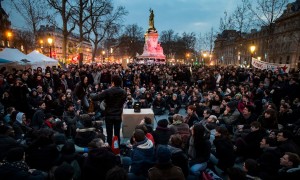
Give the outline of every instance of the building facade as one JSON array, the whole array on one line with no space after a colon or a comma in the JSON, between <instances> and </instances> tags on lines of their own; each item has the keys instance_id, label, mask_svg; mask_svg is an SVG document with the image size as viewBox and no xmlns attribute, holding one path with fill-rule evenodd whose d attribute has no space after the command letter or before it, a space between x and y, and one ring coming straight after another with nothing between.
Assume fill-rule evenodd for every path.
<instances>
[{"instance_id":1,"label":"building facade","mask_svg":"<svg viewBox=\"0 0 300 180\"><path fill-rule=\"evenodd\" d=\"M218 64L229 65L233 65L245 67L250 67L251 59L252 56L258 59L272 63L289 64L292 69L296 69L300 68L300 0L296 0L296 1L287 5L286 9L280 17L271 26L265 27L261 27L261 31L253 30L249 34L244 34L234 30L226 30L219 34L215 40L214 55ZM256 47L254 52L250 52L250 48L253 44Z\"/></svg>"},{"instance_id":2,"label":"building facade","mask_svg":"<svg viewBox=\"0 0 300 180\"><path fill-rule=\"evenodd\" d=\"M1 4L1 0L0 3L0 50L6 47L7 47L11 46L10 40L11 42L10 36L13 35L8 33L10 33L11 23L9 20L9 16L8 15L2 7Z\"/></svg>"},{"instance_id":3,"label":"building facade","mask_svg":"<svg viewBox=\"0 0 300 180\"><path fill-rule=\"evenodd\" d=\"M62 49L63 43L63 35L61 29L55 28L54 26L42 25L38 31L38 38L37 40L39 44L39 48L42 53L55 59L63 61L63 47ZM79 41L79 36L74 34L72 34L68 37L67 48L67 52L66 56L67 58L65 63L78 63L79 58L78 56L81 51L83 54L83 62L85 63L89 63L91 62L92 54L92 47L91 43L87 40L84 40L81 44ZM51 45L48 40L49 38L53 39ZM51 50L51 54L50 56L50 52Z\"/></svg>"}]
</instances>

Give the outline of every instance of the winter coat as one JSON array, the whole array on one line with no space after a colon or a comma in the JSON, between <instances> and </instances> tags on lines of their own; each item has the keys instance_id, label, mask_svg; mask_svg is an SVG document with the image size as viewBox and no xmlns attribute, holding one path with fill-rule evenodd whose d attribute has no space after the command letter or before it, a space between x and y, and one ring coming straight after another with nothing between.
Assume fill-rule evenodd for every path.
<instances>
[{"instance_id":1,"label":"winter coat","mask_svg":"<svg viewBox=\"0 0 300 180\"><path fill-rule=\"evenodd\" d=\"M136 174L134 175L138 175L147 176L148 170L150 168L154 165L155 155L154 147L153 143L149 139L145 138L146 139L134 145L130 156L132 161L130 172Z\"/></svg>"},{"instance_id":2,"label":"winter coat","mask_svg":"<svg viewBox=\"0 0 300 180\"><path fill-rule=\"evenodd\" d=\"M220 169L225 170L228 168L232 167L234 165L235 159L234 151L232 142L228 139L221 137L215 137L215 139L213 142L214 145L216 149L216 157L219 160L217 165Z\"/></svg>"}]
</instances>

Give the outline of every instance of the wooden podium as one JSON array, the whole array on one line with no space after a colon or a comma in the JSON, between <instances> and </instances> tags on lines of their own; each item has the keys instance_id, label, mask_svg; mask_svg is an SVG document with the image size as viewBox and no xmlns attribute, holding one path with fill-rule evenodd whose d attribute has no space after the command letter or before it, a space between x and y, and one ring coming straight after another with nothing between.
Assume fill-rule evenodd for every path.
<instances>
[{"instance_id":1,"label":"wooden podium","mask_svg":"<svg viewBox=\"0 0 300 180\"><path fill-rule=\"evenodd\" d=\"M153 125L154 115L153 110L149 108L150 109L141 109L141 112L137 113L134 112L134 109L123 109L122 120L122 129L123 137L125 138L129 138L132 136L136 126L139 124L140 124L141 120L146 116L150 118L151 118Z\"/></svg>"}]
</instances>

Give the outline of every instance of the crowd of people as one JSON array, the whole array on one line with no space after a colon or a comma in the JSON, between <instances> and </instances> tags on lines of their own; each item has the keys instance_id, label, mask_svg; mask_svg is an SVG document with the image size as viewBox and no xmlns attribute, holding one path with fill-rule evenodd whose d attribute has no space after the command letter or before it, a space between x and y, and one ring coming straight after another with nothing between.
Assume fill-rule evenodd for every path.
<instances>
[{"instance_id":1,"label":"crowd of people","mask_svg":"<svg viewBox=\"0 0 300 180\"><path fill-rule=\"evenodd\" d=\"M80 67L71 64L65 69L58 67L52 67L32 69L7 71L5 67L0 70L0 177L6 179L126 179L193 179L205 176L226 177L232 179L297 179L300 175L300 139L300 75L298 71L285 72L242 68L213 66L209 67L178 65L151 65L133 64L123 67L119 64L111 64L102 66L86 65ZM168 114L169 119L159 119L156 128L153 128L153 120L146 116L135 129L129 144L123 145L120 135L122 108L133 108L135 102L139 102L141 108L152 108L156 116ZM121 155L112 148L121 147ZM236 163L243 163L243 168L235 167ZM118 137L119 142L113 142L114 135ZM187 115L181 115L179 111L185 111ZM107 133L102 132L105 124Z\"/></svg>"}]
</instances>

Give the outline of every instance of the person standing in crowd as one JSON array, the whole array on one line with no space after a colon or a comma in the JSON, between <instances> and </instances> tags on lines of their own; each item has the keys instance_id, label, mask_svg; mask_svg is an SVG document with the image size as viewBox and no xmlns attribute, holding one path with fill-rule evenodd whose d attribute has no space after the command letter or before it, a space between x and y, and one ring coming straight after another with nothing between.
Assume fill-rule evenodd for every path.
<instances>
[{"instance_id":1,"label":"person standing in crowd","mask_svg":"<svg viewBox=\"0 0 300 180\"><path fill-rule=\"evenodd\" d=\"M38 108L35 112L33 116L32 120L30 124L31 127L36 130L40 129L44 123L45 113L46 105L44 101L40 101L38 104Z\"/></svg>"},{"instance_id":2,"label":"person standing in crowd","mask_svg":"<svg viewBox=\"0 0 300 180\"><path fill-rule=\"evenodd\" d=\"M112 76L112 81L111 88L105 90L99 94L95 95L96 96L91 96L92 100L99 101L105 101L106 105L104 113L107 135L107 142L111 145L112 143L112 139L113 131L114 129L114 136L115 134L118 138L119 142L120 142L120 131L122 119L121 117L123 110L123 106L126 100L127 94L125 90L121 88L122 80L120 76L116 75Z\"/></svg>"}]
</instances>

